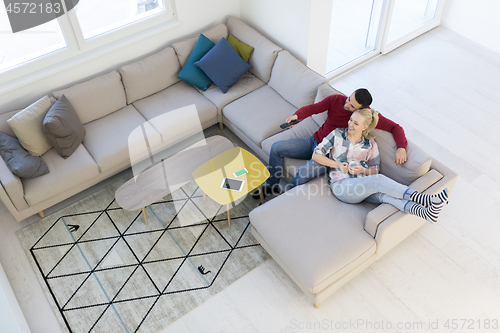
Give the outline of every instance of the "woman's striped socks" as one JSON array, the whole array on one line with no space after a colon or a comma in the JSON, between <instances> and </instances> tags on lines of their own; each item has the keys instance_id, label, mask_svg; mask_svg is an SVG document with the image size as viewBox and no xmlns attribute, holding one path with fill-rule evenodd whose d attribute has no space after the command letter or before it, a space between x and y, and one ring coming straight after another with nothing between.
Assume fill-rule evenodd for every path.
<instances>
[{"instance_id":1,"label":"woman's striped socks","mask_svg":"<svg viewBox=\"0 0 500 333\"><path fill-rule=\"evenodd\" d=\"M430 207L433 202L436 203L442 202L447 203L448 199L448 191L446 187L443 191L437 194L431 195L423 194L419 193L416 191L411 194L409 199L412 201L417 203L425 207Z\"/></svg>"},{"instance_id":2,"label":"woman's striped socks","mask_svg":"<svg viewBox=\"0 0 500 333\"><path fill-rule=\"evenodd\" d=\"M417 203L413 203L413 205L408 209L408 213L418 216L432 223L436 223L440 212L443 207L445 203L445 201L441 201L437 204L435 201L431 202L430 207L424 207Z\"/></svg>"}]
</instances>

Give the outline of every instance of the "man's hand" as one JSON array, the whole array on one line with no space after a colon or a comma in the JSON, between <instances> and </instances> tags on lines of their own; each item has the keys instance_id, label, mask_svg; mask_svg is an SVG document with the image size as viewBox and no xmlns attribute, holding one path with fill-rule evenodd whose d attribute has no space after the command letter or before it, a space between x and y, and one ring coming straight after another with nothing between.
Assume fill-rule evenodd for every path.
<instances>
[{"instance_id":1,"label":"man's hand","mask_svg":"<svg viewBox=\"0 0 500 333\"><path fill-rule=\"evenodd\" d=\"M293 115L289 117L286 120L287 123L290 123L291 121L299 119L298 118L298 116L297 115ZM289 128L293 127L299 124L294 124L296 125L292 125L287 128Z\"/></svg>"},{"instance_id":2,"label":"man's hand","mask_svg":"<svg viewBox=\"0 0 500 333\"><path fill-rule=\"evenodd\" d=\"M405 163L407 160L407 158L406 149L402 148L398 148L396 152L395 159L395 164L398 165Z\"/></svg>"}]
</instances>

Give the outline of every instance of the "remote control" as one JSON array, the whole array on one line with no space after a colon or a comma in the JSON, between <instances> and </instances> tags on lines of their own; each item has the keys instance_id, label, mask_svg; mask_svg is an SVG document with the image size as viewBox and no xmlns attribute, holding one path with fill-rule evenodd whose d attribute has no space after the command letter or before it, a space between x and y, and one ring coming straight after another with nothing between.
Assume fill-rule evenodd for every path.
<instances>
[{"instance_id":1,"label":"remote control","mask_svg":"<svg viewBox=\"0 0 500 333\"><path fill-rule=\"evenodd\" d=\"M280 125L281 128L284 129L296 124L300 122L301 120L296 119L296 120L291 121L290 123L286 122Z\"/></svg>"}]
</instances>

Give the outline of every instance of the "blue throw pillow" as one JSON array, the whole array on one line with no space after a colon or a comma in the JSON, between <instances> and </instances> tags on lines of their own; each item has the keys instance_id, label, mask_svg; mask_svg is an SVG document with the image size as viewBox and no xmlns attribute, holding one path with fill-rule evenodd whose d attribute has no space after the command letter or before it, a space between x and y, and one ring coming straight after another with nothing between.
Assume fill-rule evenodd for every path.
<instances>
[{"instance_id":1,"label":"blue throw pillow","mask_svg":"<svg viewBox=\"0 0 500 333\"><path fill-rule=\"evenodd\" d=\"M193 64L202 69L205 73L222 91L224 93L244 74L253 67L240 57L231 45L227 41L224 37L201 59Z\"/></svg>"},{"instance_id":2,"label":"blue throw pillow","mask_svg":"<svg viewBox=\"0 0 500 333\"><path fill-rule=\"evenodd\" d=\"M178 78L187 82L195 86L204 91L209 88L212 82L210 79L201 69L194 65L194 63L201 59L208 52L216 45L213 42L202 34L201 33L193 50L190 54L184 66L177 76Z\"/></svg>"}]
</instances>

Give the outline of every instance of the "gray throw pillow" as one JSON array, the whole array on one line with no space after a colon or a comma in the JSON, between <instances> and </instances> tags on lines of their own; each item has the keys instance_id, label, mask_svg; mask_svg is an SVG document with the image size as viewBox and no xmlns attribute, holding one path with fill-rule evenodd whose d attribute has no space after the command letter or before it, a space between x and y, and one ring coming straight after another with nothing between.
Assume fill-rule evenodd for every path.
<instances>
[{"instance_id":1,"label":"gray throw pillow","mask_svg":"<svg viewBox=\"0 0 500 333\"><path fill-rule=\"evenodd\" d=\"M0 132L0 155L3 159L12 173L22 178L32 178L47 174L50 172L47 166L39 156L33 156L22 147L18 139Z\"/></svg>"},{"instance_id":2,"label":"gray throw pillow","mask_svg":"<svg viewBox=\"0 0 500 333\"><path fill-rule=\"evenodd\" d=\"M54 104L47 113L43 121L43 131L61 157L66 158L70 156L78 147L83 141L85 134L85 130L82 123L73 107L65 96L64 94Z\"/></svg>"}]
</instances>

